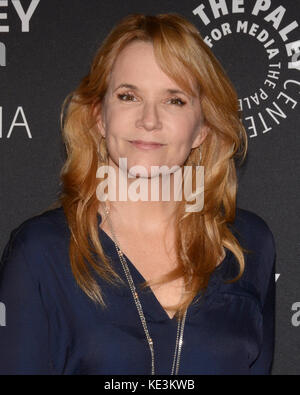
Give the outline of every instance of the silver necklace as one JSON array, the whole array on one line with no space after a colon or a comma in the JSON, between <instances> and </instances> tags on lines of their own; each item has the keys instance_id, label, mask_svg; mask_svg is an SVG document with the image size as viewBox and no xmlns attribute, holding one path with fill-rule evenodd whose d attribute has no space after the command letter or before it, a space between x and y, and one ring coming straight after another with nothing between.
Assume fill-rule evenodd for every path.
<instances>
[{"instance_id":1,"label":"silver necklace","mask_svg":"<svg viewBox=\"0 0 300 395\"><path fill-rule=\"evenodd\" d=\"M154 345L153 340L150 336L140 300L137 292L125 258L121 250L114 232L111 221L109 215L109 210L105 204L105 212L106 216L105 219L108 218L110 229L113 236L113 240L121 263L131 290L140 318L146 337L149 347L151 354L151 374L155 376L155 368ZM174 375L174 369L177 376L179 367L182 348L183 342L183 335L187 310L186 310L182 318L178 320L175 349L174 354L171 375Z\"/></svg>"}]
</instances>

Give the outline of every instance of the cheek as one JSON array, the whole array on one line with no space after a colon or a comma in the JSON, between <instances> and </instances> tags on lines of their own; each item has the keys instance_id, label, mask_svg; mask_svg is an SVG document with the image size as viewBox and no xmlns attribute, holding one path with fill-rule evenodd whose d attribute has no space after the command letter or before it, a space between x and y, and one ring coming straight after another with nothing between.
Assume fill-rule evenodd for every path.
<instances>
[{"instance_id":1,"label":"cheek","mask_svg":"<svg viewBox=\"0 0 300 395\"><path fill-rule=\"evenodd\" d=\"M176 147L180 148L184 150L189 150L191 147L193 143L195 136L195 134L191 128L182 127L182 128L174 137L173 142L175 143Z\"/></svg>"},{"instance_id":2,"label":"cheek","mask_svg":"<svg viewBox=\"0 0 300 395\"><path fill-rule=\"evenodd\" d=\"M126 133L127 128L126 127L120 120L116 119L108 123L107 127L106 134L107 141L110 141L112 143L116 142L120 139L124 139L130 136L128 136L128 132Z\"/></svg>"},{"instance_id":3,"label":"cheek","mask_svg":"<svg viewBox=\"0 0 300 395\"><path fill-rule=\"evenodd\" d=\"M134 130L134 124L135 126L134 118L127 113L122 114L122 112L115 110L111 110L107 118L107 134L111 139L122 138L129 138L133 136Z\"/></svg>"}]
</instances>

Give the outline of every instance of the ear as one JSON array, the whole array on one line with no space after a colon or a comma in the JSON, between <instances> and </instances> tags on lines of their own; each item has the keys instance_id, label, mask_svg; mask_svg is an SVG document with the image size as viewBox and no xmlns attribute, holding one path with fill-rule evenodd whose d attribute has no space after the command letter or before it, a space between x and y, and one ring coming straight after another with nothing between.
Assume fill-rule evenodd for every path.
<instances>
[{"instance_id":1,"label":"ear","mask_svg":"<svg viewBox=\"0 0 300 395\"><path fill-rule=\"evenodd\" d=\"M193 143L191 148L195 148L200 146L208 134L209 130L209 127L206 125L202 125L202 126L199 133L196 137Z\"/></svg>"}]
</instances>

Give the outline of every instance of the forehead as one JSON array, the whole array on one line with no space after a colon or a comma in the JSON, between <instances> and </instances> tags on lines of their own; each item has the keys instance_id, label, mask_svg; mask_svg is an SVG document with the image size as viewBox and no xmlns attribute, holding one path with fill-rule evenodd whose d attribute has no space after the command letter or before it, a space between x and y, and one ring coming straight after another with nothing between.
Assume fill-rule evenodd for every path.
<instances>
[{"instance_id":1,"label":"forehead","mask_svg":"<svg viewBox=\"0 0 300 395\"><path fill-rule=\"evenodd\" d=\"M152 43L137 41L129 44L122 50L116 59L111 74L111 84L113 89L118 85L125 82L137 85L141 88L148 86L152 88L180 88L177 83L166 74L164 72L159 66L155 58L153 47Z\"/></svg>"}]
</instances>

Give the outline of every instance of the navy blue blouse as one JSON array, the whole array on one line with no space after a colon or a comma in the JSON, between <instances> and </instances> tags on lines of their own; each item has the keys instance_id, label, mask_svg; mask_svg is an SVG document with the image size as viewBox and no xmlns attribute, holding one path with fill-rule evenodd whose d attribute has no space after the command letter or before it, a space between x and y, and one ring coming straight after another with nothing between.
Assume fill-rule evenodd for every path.
<instances>
[{"instance_id":1,"label":"navy blue blouse","mask_svg":"<svg viewBox=\"0 0 300 395\"><path fill-rule=\"evenodd\" d=\"M0 283L0 300L6 307L6 325L0 327L0 374L130 374L134 375L151 374L151 355L141 322L112 239L99 227L99 237L106 254L112 258L112 265L125 281L125 286L118 287L109 285L99 277L97 281L103 290L106 309L94 303L77 284L71 270L68 252L70 234L63 208L57 208L45 212L27 220L11 232L9 241L5 247L1 260ZM196 297L187 312L179 374L211 375L232 374L270 374L274 344L275 270L275 246L273 234L263 219L250 211L237 208L236 219L231 226L234 233L244 247L253 251L246 255L245 271L241 279L231 284L225 284L224 280L231 278L238 273L238 264L231 251L226 249L226 257L212 274L206 293L203 298ZM175 317L171 320L151 290L145 290L140 296L149 331L154 343L156 374L170 374L172 366L176 336L177 322ZM126 257L134 281L137 286L145 280L131 261ZM98 223L102 222L99 214Z\"/></svg>"}]
</instances>

